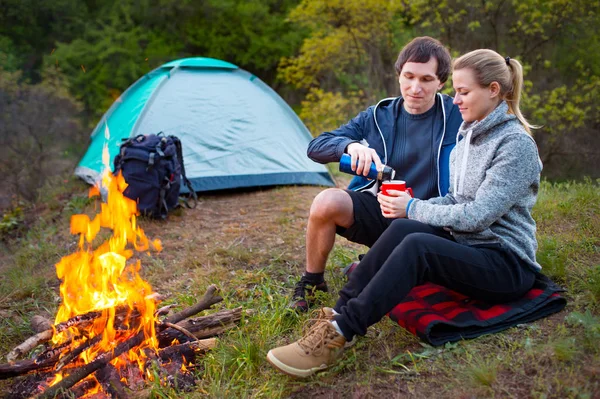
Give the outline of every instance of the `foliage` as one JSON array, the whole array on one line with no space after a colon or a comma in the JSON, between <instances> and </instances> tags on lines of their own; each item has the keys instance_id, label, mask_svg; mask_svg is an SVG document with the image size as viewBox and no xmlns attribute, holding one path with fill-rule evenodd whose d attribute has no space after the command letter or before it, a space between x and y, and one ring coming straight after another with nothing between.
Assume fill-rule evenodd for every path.
<instances>
[{"instance_id":1,"label":"foliage","mask_svg":"<svg viewBox=\"0 0 600 399\"><path fill-rule=\"evenodd\" d=\"M467 0L416 0L410 2L409 10L410 20L419 32L429 33L439 38L458 54L478 48L491 48L504 55L519 59L529 71L526 93L532 98L524 98L523 110L533 124L543 126L534 133L544 162L551 169L549 175L558 175L551 170L559 168L566 177L568 168L575 169L574 177L587 173L597 177L598 169L589 166L600 159L600 145L585 146L595 136L598 124L597 106L600 53L589 48L598 48L600 37L593 26L597 26L600 13L600 3L583 0L486 0L478 4Z\"/></svg>"},{"instance_id":2,"label":"foliage","mask_svg":"<svg viewBox=\"0 0 600 399\"><path fill-rule=\"evenodd\" d=\"M333 89L352 90L362 90L370 101L382 94L394 90L395 84L395 73L391 67L397 55L395 40L398 30L402 31L402 8L400 3L381 0L365 2L356 0L348 1L339 0L326 2L315 0L303 0L290 14L289 20L310 31L310 35L304 42L297 56L282 59L279 70L282 79L300 89L307 89L318 86L328 91Z\"/></svg>"},{"instance_id":3,"label":"foliage","mask_svg":"<svg viewBox=\"0 0 600 399\"><path fill-rule=\"evenodd\" d=\"M43 82L35 85L20 82L20 72L8 72L0 70L0 182L5 190L3 195L15 195L30 202L36 198L38 191L50 175L61 173L72 165L63 155L66 148L79 141L80 133L77 116L81 108L70 97L59 75L47 74Z\"/></svg>"},{"instance_id":4,"label":"foliage","mask_svg":"<svg viewBox=\"0 0 600 399\"><path fill-rule=\"evenodd\" d=\"M289 19L300 27L308 30L310 34L304 41L299 53L295 56L282 58L279 67L279 78L296 88L307 92L302 104L300 115L314 135L338 126L367 105L388 94L397 92L396 74L393 68L397 55L398 43L408 39L408 33L404 27L404 15L401 3L378 0L366 2L357 0L324 2L316 0L303 0L290 14Z\"/></svg>"},{"instance_id":5,"label":"foliage","mask_svg":"<svg viewBox=\"0 0 600 399\"><path fill-rule=\"evenodd\" d=\"M354 93L349 93L345 96L340 93L326 92L318 88L311 88L305 99L302 102L302 109L299 115L313 135L315 136L324 131L330 130L346 122L348 118L364 101L362 92Z\"/></svg>"},{"instance_id":6,"label":"foliage","mask_svg":"<svg viewBox=\"0 0 600 399\"><path fill-rule=\"evenodd\" d=\"M196 10L184 21L183 30L187 52L226 60L247 69L269 83L274 83L275 71L280 58L294 54L304 36L303 30L293 29L285 15L298 1L293 0L209 0L202 3L201 9Z\"/></svg>"},{"instance_id":7,"label":"foliage","mask_svg":"<svg viewBox=\"0 0 600 399\"><path fill-rule=\"evenodd\" d=\"M14 72L18 70L21 62L17 54L17 51L10 38L5 36L0 35L0 69L11 72Z\"/></svg>"},{"instance_id":8,"label":"foliage","mask_svg":"<svg viewBox=\"0 0 600 399\"><path fill-rule=\"evenodd\" d=\"M85 29L91 14L86 4L91 2L84 2L77 0L59 0L44 2L33 0L0 0L0 37L4 36L10 39L15 49L14 55L19 59L19 69L23 70L25 77L35 82L41 80L41 65L44 55L51 53L57 41L69 41L81 34Z\"/></svg>"},{"instance_id":9,"label":"foliage","mask_svg":"<svg viewBox=\"0 0 600 399\"><path fill-rule=\"evenodd\" d=\"M23 221L23 210L21 206L16 206L12 209L9 209L4 213L0 222L0 239L10 236L11 233L18 229L21 225Z\"/></svg>"},{"instance_id":10,"label":"foliage","mask_svg":"<svg viewBox=\"0 0 600 399\"><path fill-rule=\"evenodd\" d=\"M71 91L96 118L106 111L125 89L144 74L152 70L151 65L161 64L170 59L170 54L178 52L180 47L168 40L168 36L135 24L133 17L134 10L129 2L121 2L113 8L106 18L86 30L85 35L68 43L57 43L55 51L45 57L44 63L46 70L56 67L68 78Z\"/></svg>"}]
</instances>

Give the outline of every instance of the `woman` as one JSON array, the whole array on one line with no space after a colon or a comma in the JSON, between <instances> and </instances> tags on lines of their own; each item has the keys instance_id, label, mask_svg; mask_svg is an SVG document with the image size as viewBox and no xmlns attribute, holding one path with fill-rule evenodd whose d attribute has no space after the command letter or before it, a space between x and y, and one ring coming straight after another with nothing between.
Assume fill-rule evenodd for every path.
<instances>
[{"instance_id":1,"label":"woman","mask_svg":"<svg viewBox=\"0 0 600 399\"><path fill-rule=\"evenodd\" d=\"M332 364L345 343L357 335L365 335L368 327L377 322L405 297L414 286L430 281L477 299L492 302L510 301L524 295L533 285L536 273L541 269L535 258L537 243L535 235L536 226L531 214L538 192L541 168L536 144L529 134L532 127L524 118L519 108L523 80L522 65L516 60L504 58L492 50L480 49L461 56L454 62L453 83L456 92L454 103L458 105L464 121L457 135L457 145L451 154L450 165L451 188L446 196L425 200L413 199L405 192L395 192L396 197L377 195L385 216L397 218L365 256L340 292L335 308L324 308L318 320L298 342L269 351L267 358L277 369L290 375L305 377Z\"/></svg>"}]
</instances>

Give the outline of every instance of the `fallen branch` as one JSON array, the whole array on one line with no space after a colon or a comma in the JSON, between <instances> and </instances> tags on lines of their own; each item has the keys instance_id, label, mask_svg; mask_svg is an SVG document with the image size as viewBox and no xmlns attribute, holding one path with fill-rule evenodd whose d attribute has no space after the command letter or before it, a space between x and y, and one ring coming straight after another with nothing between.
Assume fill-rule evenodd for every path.
<instances>
[{"instance_id":1,"label":"fallen branch","mask_svg":"<svg viewBox=\"0 0 600 399\"><path fill-rule=\"evenodd\" d=\"M184 328L179 326L176 324L166 322L162 324L167 327L172 328L180 332L189 338L193 340L196 340L196 338L192 333L188 331Z\"/></svg>"},{"instance_id":2,"label":"fallen branch","mask_svg":"<svg viewBox=\"0 0 600 399\"><path fill-rule=\"evenodd\" d=\"M197 318L183 320L176 325L182 328L193 335L195 339L208 338L220 334L229 329L234 328L241 318L243 308L239 307L231 310L224 310L205 316ZM179 333L177 329L168 328L156 335L159 342L159 347L169 346L174 339L184 342L189 335Z\"/></svg>"},{"instance_id":3,"label":"fallen branch","mask_svg":"<svg viewBox=\"0 0 600 399\"><path fill-rule=\"evenodd\" d=\"M222 301L222 297L215 295L218 290L217 286L213 284L208 287L206 292L201 301L192 307L185 309L182 311L168 317L163 321L175 324L183 320L200 312L209 308L214 304Z\"/></svg>"}]
</instances>

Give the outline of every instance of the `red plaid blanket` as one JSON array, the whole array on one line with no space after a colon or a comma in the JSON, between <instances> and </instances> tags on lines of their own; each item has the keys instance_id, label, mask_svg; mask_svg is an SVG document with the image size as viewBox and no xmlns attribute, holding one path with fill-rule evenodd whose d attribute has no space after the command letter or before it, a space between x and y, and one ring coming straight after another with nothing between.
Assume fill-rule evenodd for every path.
<instances>
[{"instance_id":1,"label":"red plaid blanket","mask_svg":"<svg viewBox=\"0 0 600 399\"><path fill-rule=\"evenodd\" d=\"M388 315L393 321L430 344L435 346L464 339L473 338L486 334L498 332L519 324L531 322L562 310L566 305L566 299L559 293L564 291L544 275L539 274L532 289L521 298L509 302L498 304L492 304L473 299L444 287L431 283L427 283L413 288L404 300L397 305ZM345 272L350 273L354 267L349 266Z\"/></svg>"}]
</instances>

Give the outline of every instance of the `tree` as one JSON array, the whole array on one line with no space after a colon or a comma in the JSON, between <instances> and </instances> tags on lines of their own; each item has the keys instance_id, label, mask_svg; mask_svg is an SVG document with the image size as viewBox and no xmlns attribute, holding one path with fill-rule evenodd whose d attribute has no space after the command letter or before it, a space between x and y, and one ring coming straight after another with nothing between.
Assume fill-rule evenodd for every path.
<instances>
[{"instance_id":1,"label":"tree","mask_svg":"<svg viewBox=\"0 0 600 399\"><path fill-rule=\"evenodd\" d=\"M403 7L399 3L382 0L361 1L357 0L339 0L324 2L317 0L303 0L289 15L290 20L310 32L300 48L300 53L293 57L282 58L279 68L279 75L282 80L298 89L306 91L307 95L300 116L309 121L314 134L320 133L320 129L331 129L356 112L358 104L364 105L384 96L398 93L398 84L393 66L402 43L408 39L408 33L404 27ZM319 122L316 117L319 109L328 111L320 114L325 118Z\"/></svg>"}]
</instances>

